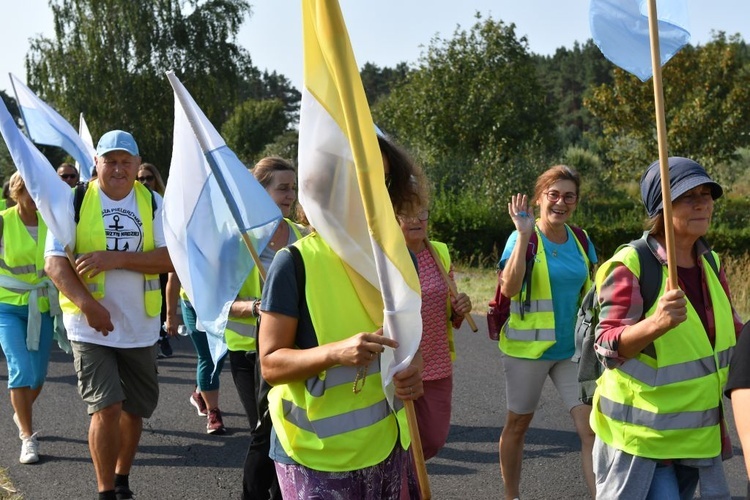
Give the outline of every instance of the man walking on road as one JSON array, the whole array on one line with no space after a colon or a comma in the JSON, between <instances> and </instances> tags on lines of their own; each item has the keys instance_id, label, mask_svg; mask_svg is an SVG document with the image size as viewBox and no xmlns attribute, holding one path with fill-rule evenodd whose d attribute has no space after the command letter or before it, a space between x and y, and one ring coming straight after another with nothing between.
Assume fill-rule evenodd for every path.
<instances>
[{"instance_id":1,"label":"man walking on road","mask_svg":"<svg viewBox=\"0 0 750 500\"><path fill-rule=\"evenodd\" d=\"M162 198L135 181L140 160L138 147L132 135L116 129L103 135L98 143L95 162L98 178L85 186L85 194L72 189L69 216L77 222L73 252L76 256L75 270L66 258L61 244L53 239L48 240L45 269L60 291L65 326L73 349L79 392L91 416L88 440L98 485L99 499L133 499L128 480L142 431L142 419L150 417L157 405L159 390L157 381L155 344L158 339L161 303L159 274L173 270L164 239L161 220Z\"/></svg>"}]
</instances>

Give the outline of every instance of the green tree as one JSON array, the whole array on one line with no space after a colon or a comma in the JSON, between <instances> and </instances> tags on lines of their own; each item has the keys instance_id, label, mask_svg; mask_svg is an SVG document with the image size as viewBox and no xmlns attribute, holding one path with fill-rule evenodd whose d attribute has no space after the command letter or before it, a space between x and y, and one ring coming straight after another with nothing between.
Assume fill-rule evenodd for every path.
<instances>
[{"instance_id":1,"label":"green tree","mask_svg":"<svg viewBox=\"0 0 750 500\"><path fill-rule=\"evenodd\" d=\"M750 146L750 59L747 46L738 34L729 38L720 31L707 45L695 47L687 46L663 68L664 93L669 149L669 154L690 157L710 168L731 160L739 148ZM598 86L584 103L602 123L603 127L599 147L610 164L614 178L625 180L639 176L648 164L658 157L652 81L643 82L619 69L615 69L613 84Z\"/></svg>"},{"instance_id":2,"label":"green tree","mask_svg":"<svg viewBox=\"0 0 750 500\"><path fill-rule=\"evenodd\" d=\"M237 106L232 114L221 129L222 134L228 145L247 166L251 166L260 158L260 154L268 143L273 142L276 137L281 135L286 131L288 122L285 113L284 103L280 99L261 100L247 100Z\"/></svg>"},{"instance_id":3,"label":"green tree","mask_svg":"<svg viewBox=\"0 0 750 500\"><path fill-rule=\"evenodd\" d=\"M584 97L588 95L592 87L604 84L610 84L612 80L611 72L612 66L604 57L593 41L588 40L584 45L575 42L572 49L561 47L551 56L535 56L540 80L546 89L548 101L555 111L555 120L558 139L563 150L571 146L587 147L584 133L597 134L601 127L597 120L587 108L583 106Z\"/></svg>"},{"instance_id":4,"label":"green tree","mask_svg":"<svg viewBox=\"0 0 750 500\"><path fill-rule=\"evenodd\" d=\"M389 94L393 88L406 78L409 72L408 64L404 62L397 64L395 68L384 67L382 68L372 63L368 62L362 68L360 72L361 77L367 98L371 106L377 103L379 99Z\"/></svg>"},{"instance_id":5,"label":"green tree","mask_svg":"<svg viewBox=\"0 0 750 500\"><path fill-rule=\"evenodd\" d=\"M27 59L27 79L30 86L72 123L77 123L78 112L83 112L95 138L110 129L119 128L131 131L138 141L144 160L154 162L164 173L171 158L173 118L173 94L164 74L168 70L174 70L212 123L219 129L241 100L266 87L258 70L252 66L249 54L236 43L236 34L250 10L247 0L161 0L157 2L122 0L51 0L55 30L54 38L38 37L33 39ZM285 83L277 75L268 79Z\"/></svg>"},{"instance_id":6,"label":"green tree","mask_svg":"<svg viewBox=\"0 0 750 500\"><path fill-rule=\"evenodd\" d=\"M467 165L478 159L486 148L493 148L495 158L509 158L530 142L551 145L554 128L545 98L545 93L537 79L536 68L525 37L517 38L514 25L487 19L476 13L477 22L467 31L458 27L450 40L434 37L416 68L374 108L375 119L385 130L394 134L428 164L440 161L457 161Z\"/></svg>"}]
</instances>

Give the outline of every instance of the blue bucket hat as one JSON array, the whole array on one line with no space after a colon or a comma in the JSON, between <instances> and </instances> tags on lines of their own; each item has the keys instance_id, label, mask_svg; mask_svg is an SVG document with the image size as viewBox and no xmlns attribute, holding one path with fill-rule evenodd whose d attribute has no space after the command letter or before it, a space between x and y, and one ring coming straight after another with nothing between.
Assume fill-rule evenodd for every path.
<instances>
[{"instance_id":1,"label":"blue bucket hat","mask_svg":"<svg viewBox=\"0 0 750 500\"><path fill-rule=\"evenodd\" d=\"M102 156L112 151L125 151L134 156L139 156L139 151L137 143L130 133L120 130L113 130L104 134L98 142L96 150L97 156Z\"/></svg>"},{"instance_id":2,"label":"blue bucket hat","mask_svg":"<svg viewBox=\"0 0 750 500\"><path fill-rule=\"evenodd\" d=\"M700 185L709 185L713 200L717 199L723 195L723 190L721 186L710 178L703 167L695 161L682 157L668 157L671 199L674 200L683 194ZM663 208L659 160L650 165L642 176L640 183L642 200L649 217L655 217Z\"/></svg>"}]
</instances>

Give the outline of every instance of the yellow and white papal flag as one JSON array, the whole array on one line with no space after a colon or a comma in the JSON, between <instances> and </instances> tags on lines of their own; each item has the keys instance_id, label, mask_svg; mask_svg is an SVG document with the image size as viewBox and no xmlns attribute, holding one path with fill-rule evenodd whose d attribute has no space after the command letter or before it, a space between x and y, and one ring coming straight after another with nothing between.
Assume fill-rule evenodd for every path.
<instances>
[{"instance_id":1,"label":"yellow and white papal flag","mask_svg":"<svg viewBox=\"0 0 750 500\"><path fill-rule=\"evenodd\" d=\"M391 404L393 395L392 376L410 365L421 339L421 296L418 276L395 216L385 184L383 163L372 119L341 11L337 0L303 0L304 62L304 78L299 133L299 199L311 224L344 262L360 298L376 324L382 324L385 336L396 340L400 344L397 350L386 349L381 358L381 373L385 392Z\"/></svg>"}]
</instances>

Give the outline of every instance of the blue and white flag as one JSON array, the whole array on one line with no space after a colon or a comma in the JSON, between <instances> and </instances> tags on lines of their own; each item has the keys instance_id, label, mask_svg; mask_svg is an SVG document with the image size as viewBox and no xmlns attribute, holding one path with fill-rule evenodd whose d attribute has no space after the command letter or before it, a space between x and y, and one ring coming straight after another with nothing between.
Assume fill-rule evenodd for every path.
<instances>
[{"instance_id":1,"label":"blue and white flag","mask_svg":"<svg viewBox=\"0 0 750 500\"><path fill-rule=\"evenodd\" d=\"M25 184L27 190L34 201L49 229L57 240L69 251L75 236L75 223L69 215L71 188L57 174L55 169L47 159L19 129L4 103L0 98L0 130L13 160Z\"/></svg>"},{"instance_id":2,"label":"blue and white flag","mask_svg":"<svg viewBox=\"0 0 750 500\"><path fill-rule=\"evenodd\" d=\"M93 153L95 156L95 149L92 136L90 131L84 118L84 114L80 112L79 119L79 134L78 134L84 143ZM76 162L75 167L79 172L82 170L81 166L77 160ZM91 170L91 174L93 174L94 165L92 165ZM86 180L90 179L91 175L86 179Z\"/></svg>"},{"instance_id":3,"label":"blue and white flag","mask_svg":"<svg viewBox=\"0 0 750 500\"><path fill-rule=\"evenodd\" d=\"M589 14L592 38L606 58L621 68L635 75L644 82L652 76L652 65L649 33L648 0L591 0ZM656 0L657 10L661 65L666 64L690 39L687 0Z\"/></svg>"},{"instance_id":4,"label":"blue and white flag","mask_svg":"<svg viewBox=\"0 0 750 500\"><path fill-rule=\"evenodd\" d=\"M175 270L200 322L212 343L212 357L221 356L220 348L210 337L222 339L230 307L254 265L250 254L242 239L243 232L248 235L257 254L262 253L282 218L282 212L251 173L228 147L176 76L170 72L168 77L175 94L175 113L173 149L169 178L164 198L164 229L167 245ZM227 347L222 342L224 353Z\"/></svg>"},{"instance_id":5,"label":"blue and white flag","mask_svg":"<svg viewBox=\"0 0 750 500\"><path fill-rule=\"evenodd\" d=\"M94 162L95 150L93 145L85 143L70 123L65 120L60 114L42 100L14 75L10 73L10 78L27 133L34 143L60 147L73 157L80 167L80 178L85 181L90 179Z\"/></svg>"}]
</instances>

